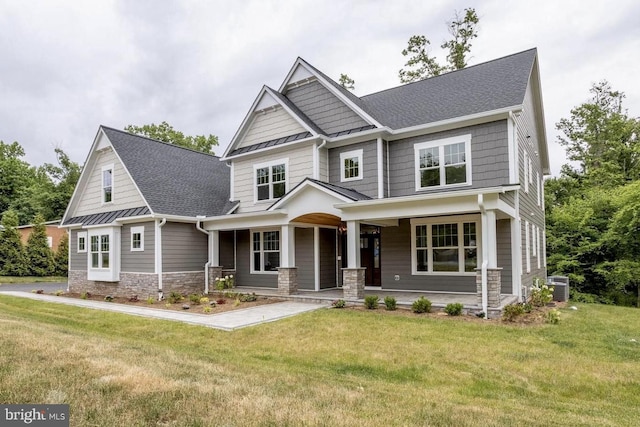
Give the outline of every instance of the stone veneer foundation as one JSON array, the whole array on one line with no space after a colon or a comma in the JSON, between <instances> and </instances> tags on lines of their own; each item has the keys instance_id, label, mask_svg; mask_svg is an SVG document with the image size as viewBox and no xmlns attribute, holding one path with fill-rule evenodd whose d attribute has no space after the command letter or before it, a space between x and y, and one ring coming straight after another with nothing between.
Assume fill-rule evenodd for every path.
<instances>
[{"instance_id":1,"label":"stone veneer foundation","mask_svg":"<svg viewBox=\"0 0 640 427\"><path fill-rule=\"evenodd\" d=\"M487 268L487 280L488 302L488 307L492 308L496 308L500 307L501 297L501 274L502 268ZM477 302L478 306L482 307L482 269L476 269Z\"/></svg>"}]
</instances>

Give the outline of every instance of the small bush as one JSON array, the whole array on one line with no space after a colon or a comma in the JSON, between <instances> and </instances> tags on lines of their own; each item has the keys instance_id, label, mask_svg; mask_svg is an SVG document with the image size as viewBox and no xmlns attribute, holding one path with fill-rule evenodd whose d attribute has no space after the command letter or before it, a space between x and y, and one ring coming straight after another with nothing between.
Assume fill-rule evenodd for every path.
<instances>
[{"instance_id":1,"label":"small bush","mask_svg":"<svg viewBox=\"0 0 640 427\"><path fill-rule=\"evenodd\" d=\"M209 298L205 296L204 296L200 298L199 301L200 304L208 304L209 302Z\"/></svg>"},{"instance_id":2,"label":"small bush","mask_svg":"<svg viewBox=\"0 0 640 427\"><path fill-rule=\"evenodd\" d=\"M172 304L171 306L171 303L166 303L165 306L167 308L171 308Z\"/></svg>"},{"instance_id":3,"label":"small bush","mask_svg":"<svg viewBox=\"0 0 640 427\"><path fill-rule=\"evenodd\" d=\"M430 300L423 296L421 296L421 297L414 301L412 305L412 311L415 313L430 313L432 304Z\"/></svg>"},{"instance_id":4,"label":"small bush","mask_svg":"<svg viewBox=\"0 0 640 427\"><path fill-rule=\"evenodd\" d=\"M384 302L386 310L392 311L397 309L397 302L395 298L391 296L387 296L384 298Z\"/></svg>"},{"instance_id":5,"label":"small bush","mask_svg":"<svg viewBox=\"0 0 640 427\"><path fill-rule=\"evenodd\" d=\"M552 301L554 289L554 287L547 285L542 279L536 278L534 280L534 285L530 288L531 292L530 301L533 306L540 307L544 306L548 303Z\"/></svg>"},{"instance_id":6,"label":"small bush","mask_svg":"<svg viewBox=\"0 0 640 427\"><path fill-rule=\"evenodd\" d=\"M484 312L478 312L480 313L476 313L476 317L480 318L482 319L486 317L486 313Z\"/></svg>"},{"instance_id":7,"label":"small bush","mask_svg":"<svg viewBox=\"0 0 640 427\"><path fill-rule=\"evenodd\" d=\"M90 296L89 292L83 292L80 297L81 299L85 300L89 298Z\"/></svg>"},{"instance_id":8,"label":"small bush","mask_svg":"<svg viewBox=\"0 0 640 427\"><path fill-rule=\"evenodd\" d=\"M558 324L560 319L560 314L559 310L555 309L553 309L547 312L546 323L554 324Z\"/></svg>"},{"instance_id":9,"label":"small bush","mask_svg":"<svg viewBox=\"0 0 640 427\"><path fill-rule=\"evenodd\" d=\"M257 297L255 293L250 293L252 294L240 294L239 299L243 302L251 302L256 301L258 297Z\"/></svg>"},{"instance_id":10,"label":"small bush","mask_svg":"<svg viewBox=\"0 0 640 427\"><path fill-rule=\"evenodd\" d=\"M226 303L226 299L222 298L220 298L216 300L216 303L219 305L225 304Z\"/></svg>"},{"instance_id":11,"label":"small bush","mask_svg":"<svg viewBox=\"0 0 640 427\"><path fill-rule=\"evenodd\" d=\"M515 304L510 304L504 307L502 315L502 319L505 321L514 321L518 317L524 314L525 310L523 304L517 303L513 303Z\"/></svg>"},{"instance_id":12,"label":"small bush","mask_svg":"<svg viewBox=\"0 0 640 427\"><path fill-rule=\"evenodd\" d=\"M215 286L218 291L222 291L226 289L233 289L235 282L234 276L232 275L228 275L222 278L215 277Z\"/></svg>"},{"instance_id":13,"label":"small bush","mask_svg":"<svg viewBox=\"0 0 640 427\"><path fill-rule=\"evenodd\" d=\"M183 300L185 298L179 292L171 291L167 299L169 303L174 304L172 303L177 303Z\"/></svg>"},{"instance_id":14,"label":"small bush","mask_svg":"<svg viewBox=\"0 0 640 427\"><path fill-rule=\"evenodd\" d=\"M108 295L104 297L104 301L108 302L112 302L114 299L114 297L112 295Z\"/></svg>"},{"instance_id":15,"label":"small bush","mask_svg":"<svg viewBox=\"0 0 640 427\"><path fill-rule=\"evenodd\" d=\"M147 304L151 305L155 302L153 297L149 296L146 301L147 303Z\"/></svg>"},{"instance_id":16,"label":"small bush","mask_svg":"<svg viewBox=\"0 0 640 427\"><path fill-rule=\"evenodd\" d=\"M201 295L197 294L191 294L190 296L189 294L189 299L191 302L192 303L196 305L200 304Z\"/></svg>"},{"instance_id":17,"label":"small bush","mask_svg":"<svg viewBox=\"0 0 640 427\"><path fill-rule=\"evenodd\" d=\"M56 290L55 293L56 296L60 296L64 294L64 291L62 290Z\"/></svg>"},{"instance_id":18,"label":"small bush","mask_svg":"<svg viewBox=\"0 0 640 427\"><path fill-rule=\"evenodd\" d=\"M208 314L212 312L212 307L210 306L206 306L204 307L203 308L203 312Z\"/></svg>"},{"instance_id":19,"label":"small bush","mask_svg":"<svg viewBox=\"0 0 640 427\"><path fill-rule=\"evenodd\" d=\"M445 312L450 316L459 316L462 314L463 308L463 304L459 303L449 303L451 304L447 304L445 308Z\"/></svg>"},{"instance_id":20,"label":"small bush","mask_svg":"<svg viewBox=\"0 0 640 427\"><path fill-rule=\"evenodd\" d=\"M335 308L343 308L346 306L346 302L342 299L339 299L332 302L332 306Z\"/></svg>"},{"instance_id":21,"label":"small bush","mask_svg":"<svg viewBox=\"0 0 640 427\"><path fill-rule=\"evenodd\" d=\"M241 303L241 302L240 298L236 298L233 305L234 307L238 307Z\"/></svg>"},{"instance_id":22,"label":"small bush","mask_svg":"<svg viewBox=\"0 0 640 427\"><path fill-rule=\"evenodd\" d=\"M365 308L370 309L377 309L378 307L379 297L376 295L369 295L364 297L364 304Z\"/></svg>"}]
</instances>

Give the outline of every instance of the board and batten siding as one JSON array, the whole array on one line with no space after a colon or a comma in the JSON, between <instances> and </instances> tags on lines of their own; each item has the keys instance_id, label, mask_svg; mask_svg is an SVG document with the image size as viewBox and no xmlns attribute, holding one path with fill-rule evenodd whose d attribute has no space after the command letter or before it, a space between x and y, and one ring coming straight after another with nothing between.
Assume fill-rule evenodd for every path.
<instances>
[{"instance_id":1,"label":"board and batten siding","mask_svg":"<svg viewBox=\"0 0 640 427\"><path fill-rule=\"evenodd\" d=\"M197 271L204 271L204 266L208 259L208 236L196 229L195 224L168 222L161 228L162 238L162 257L163 273L174 272Z\"/></svg>"},{"instance_id":2,"label":"board and batten siding","mask_svg":"<svg viewBox=\"0 0 640 427\"><path fill-rule=\"evenodd\" d=\"M359 192L373 198L377 198L378 192L377 157L377 142L375 140L353 144L329 150L329 182L336 185L345 187ZM363 179L341 182L341 176L343 165L340 160L340 153L363 149L363 164L360 165Z\"/></svg>"},{"instance_id":3,"label":"board and batten siding","mask_svg":"<svg viewBox=\"0 0 640 427\"><path fill-rule=\"evenodd\" d=\"M364 120L350 108L317 81L315 81L291 89L286 93L286 97L290 100L326 134L348 130L368 125L368 123Z\"/></svg>"},{"instance_id":4,"label":"board and batten siding","mask_svg":"<svg viewBox=\"0 0 640 427\"><path fill-rule=\"evenodd\" d=\"M126 224L122 226L121 233L121 272L155 273L155 226L154 222L146 222L142 223ZM131 227L144 227L144 251L131 251Z\"/></svg>"},{"instance_id":5,"label":"board and batten siding","mask_svg":"<svg viewBox=\"0 0 640 427\"><path fill-rule=\"evenodd\" d=\"M249 126L237 148L244 147L259 143L297 134L307 130L286 111L279 106L277 109L264 112L254 112Z\"/></svg>"},{"instance_id":6,"label":"board and batten siding","mask_svg":"<svg viewBox=\"0 0 640 427\"><path fill-rule=\"evenodd\" d=\"M382 227L381 232L381 254L380 252L382 288L387 289L456 292L476 292L476 275L462 276L440 275L412 275L411 254L411 225L409 219L401 219L397 227ZM397 274L399 280L394 280Z\"/></svg>"},{"instance_id":7,"label":"board and batten siding","mask_svg":"<svg viewBox=\"0 0 640 427\"><path fill-rule=\"evenodd\" d=\"M236 273L236 285L241 286L277 288L278 274L271 273L261 274L251 274L251 264L250 257L252 256L251 251L251 236L249 230L238 230L236 233L236 252L237 256Z\"/></svg>"},{"instance_id":8,"label":"board and batten siding","mask_svg":"<svg viewBox=\"0 0 640 427\"><path fill-rule=\"evenodd\" d=\"M255 202L254 204L255 188L254 165L284 159L288 159L287 177L288 185L286 190L289 191L307 177L311 177L313 169L313 146L310 144L301 144L283 152L271 153L266 153L259 157L255 157L238 159L234 161L234 190L235 200L241 201L238 209L238 213L253 212L267 209L275 200Z\"/></svg>"},{"instance_id":9,"label":"board and batten siding","mask_svg":"<svg viewBox=\"0 0 640 427\"><path fill-rule=\"evenodd\" d=\"M295 229L295 265L297 268L298 289L315 290L314 248L314 228L301 228L299 227Z\"/></svg>"},{"instance_id":10,"label":"board and batten siding","mask_svg":"<svg viewBox=\"0 0 640 427\"><path fill-rule=\"evenodd\" d=\"M78 232L86 232L86 230L70 230L69 243L70 252L69 257L69 270L87 271L88 258L87 252L78 253L77 240ZM86 244L88 249L89 244L87 240Z\"/></svg>"},{"instance_id":11,"label":"board and batten siding","mask_svg":"<svg viewBox=\"0 0 640 427\"><path fill-rule=\"evenodd\" d=\"M70 217L86 215L98 213L138 207L147 205L126 171L111 148L108 148L103 151L96 153L97 158L88 178L86 185L83 190L79 192L80 198L74 211L68 216ZM114 165L113 178L113 198L112 202L102 204L102 167L107 166L112 164Z\"/></svg>"},{"instance_id":12,"label":"board and batten siding","mask_svg":"<svg viewBox=\"0 0 640 427\"><path fill-rule=\"evenodd\" d=\"M389 155L390 159L389 174L390 197L406 196L434 192L451 192L460 190L500 186L509 183L509 168L507 124L506 120L493 122L399 140L389 142ZM415 167L414 144L470 134L471 134L471 154L472 182L470 186L444 187L416 191L415 178Z\"/></svg>"}]
</instances>

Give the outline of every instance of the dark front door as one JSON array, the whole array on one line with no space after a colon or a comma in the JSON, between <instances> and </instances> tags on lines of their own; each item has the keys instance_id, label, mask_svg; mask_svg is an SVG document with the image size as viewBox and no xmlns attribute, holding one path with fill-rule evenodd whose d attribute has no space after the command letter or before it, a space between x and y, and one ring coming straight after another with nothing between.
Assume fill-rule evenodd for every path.
<instances>
[{"instance_id":1,"label":"dark front door","mask_svg":"<svg viewBox=\"0 0 640 427\"><path fill-rule=\"evenodd\" d=\"M380 253L380 227L370 226L366 226L362 225L361 230L360 243L361 267L366 268L365 275L365 285L370 286L381 286Z\"/></svg>"}]
</instances>

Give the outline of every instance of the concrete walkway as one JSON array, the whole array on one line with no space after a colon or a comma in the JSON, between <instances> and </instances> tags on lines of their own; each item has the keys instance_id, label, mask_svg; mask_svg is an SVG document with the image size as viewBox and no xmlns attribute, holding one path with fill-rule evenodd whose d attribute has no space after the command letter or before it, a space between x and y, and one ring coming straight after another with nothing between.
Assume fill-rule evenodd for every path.
<instances>
[{"instance_id":1,"label":"concrete walkway","mask_svg":"<svg viewBox=\"0 0 640 427\"><path fill-rule=\"evenodd\" d=\"M3 291L0 287L0 295L6 295L48 302L63 304L152 318L175 321L198 325L229 331L262 323L274 321L306 312L328 307L330 304L325 304L289 301L263 305L216 314L210 315L160 309L99 301L86 300L57 296L16 291Z\"/></svg>"}]
</instances>

